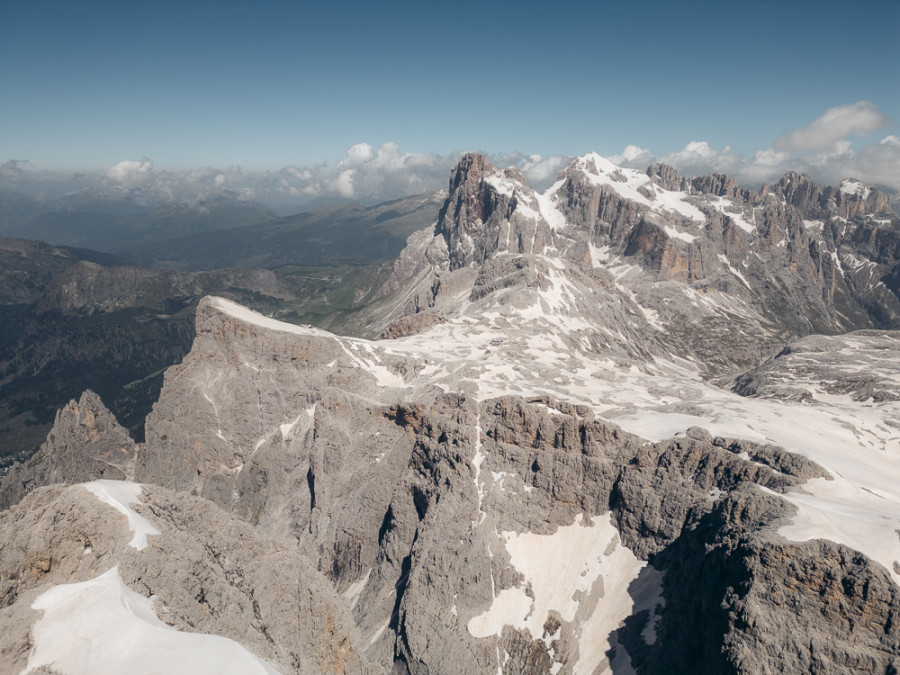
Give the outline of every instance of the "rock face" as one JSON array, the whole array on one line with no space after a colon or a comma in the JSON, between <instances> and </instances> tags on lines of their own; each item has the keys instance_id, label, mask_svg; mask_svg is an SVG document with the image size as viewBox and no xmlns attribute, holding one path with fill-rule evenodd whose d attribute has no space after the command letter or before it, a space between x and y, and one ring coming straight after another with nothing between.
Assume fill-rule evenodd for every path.
<instances>
[{"instance_id":1,"label":"rock face","mask_svg":"<svg viewBox=\"0 0 900 675\"><path fill-rule=\"evenodd\" d=\"M450 193L433 235L417 235L396 265L390 290L407 289L404 304L380 308L369 334L376 335L408 313L451 314L468 288L476 299L482 286L498 287L498 265L504 256L524 256L524 267L534 271L541 253L595 270L621 270L608 284L627 289L626 295L660 319L666 331L666 348L697 359L710 374L748 367L793 337L818 332L834 333L863 328L896 329L900 324L900 223L881 192L864 187L820 190L805 176L789 174L777 184L755 193L738 188L732 179L720 174L692 179L681 177L673 168L656 164L644 173L617 167L597 155L577 159L545 194L539 196L513 172L500 172L478 156L465 156L451 177ZM527 280L528 271L506 280L508 286ZM734 321L744 324L741 331L731 329Z\"/></svg>"},{"instance_id":2,"label":"rock face","mask_svg":"<svg viewBox=\"0 0 900 675\"><path fill-rule=\"evenodd\" d=\"M878 317L894 318L895 218L866 190L819 193L797 176L753 194L721 175L690 179L661 164L636 173L589 154L573 163L546 194L537 194L517 175L468 155L454 171L438 223L413 236L375 302L357 317L376 341L277 322L219 297L200 301L192 351L165 375L163 390L123 474L144 485L131 507L156 530L142 550L129 543L123 518L80 486L39 488L0 518L2 621L11 627L0 653L19 668L32 657L28 629L39 617L29 606L48 585L84 580L115 565L127 587L169 609L162 620L177 628L229 637L283 672L502 673L893 672L900 662L900 437L894 330L869 330ZM87 439L75 408L59 416L54 432L85 457L105 458L102 441ZM817 327L867 329L844 335L799 337ZM870 284L849 257L869 260ZM64 526L47 525L70 512Z\"/></svg>"},{"instance_id":3,"label":"rock face","mask_svg":"<svg viewBox=\"0 0 900 675\"><path fill-rule=\"evenodd\" d=\"M5 627L0 652L6 673L25 668L32 646L27 629L38 613L28 607L44 588L54 585L90 580L114 566L125 585L154 600L153 609L164 623L180 631L210 633L233 639L284 672L361 673L384 672L359 656L360 641L343 603L297 547L286 547L261 536L253 528L205 501L159 488L144 487L134 509L157 529L142 550L130 545L125 517L82 486L39 488L13 509L0 514L0 619Z\"/></svg>"},{"instance_id":4,"label":"rock face","mask_svg":"<svg viewBox=\"0 0 900 675\"><path fill-rule=\"evenodd\" d=\"M0 480L0 508L5 509L18 502L29 492L38 487L61 483L77 483L97 479L130 480L133 476L135 444L94 392L86 390L78 401L72 401L57 413L53 429L40 449L27 463L16 466Z\"/></svg>"},{"instance_id":5,"label":"rock face","mask_svg":"<svg viewBox=\"0 0 900 675\"><path fill-rule=\"evenodd\" d=\"M229 269L193 274L128 267L107 254L53 247L45 243L0 238L0 376L3 393L0 403L0 474L12 459L30 458L51 429L56 411L87 388L96 391L137 441L143 439L143 422L161 387L163 370L182 359L189 350L194 331L194 310L201 297L210 293L221 294L270 312L288 307L298 312L294 290L269 270Z\"/></svg>"},{"instance_id":6,"label":"rock face","mask_svg":"<svg viewBox=\"0 0 900 675\"><path fill-rule=\"evenodd\" d=\"M449 253L449 267L451 271L474 263L481 264L500 252L527 254L539 253L550 243L550 230L539 214L534 191L525 184L524 176L515 170L500 171L494 167L482 155L466 155L451 173L449 197L439 215L435 233L444 237Z\"/></svg>"}]
</instances>

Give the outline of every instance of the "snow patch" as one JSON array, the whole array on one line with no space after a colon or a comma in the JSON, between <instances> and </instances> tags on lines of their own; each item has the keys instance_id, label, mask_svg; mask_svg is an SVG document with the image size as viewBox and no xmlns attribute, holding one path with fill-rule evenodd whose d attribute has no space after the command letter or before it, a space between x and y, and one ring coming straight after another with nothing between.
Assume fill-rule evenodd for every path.
<instances>
[{"instance_id":1,"label":"snow patch","mask_svg":"<svg viewBox=\"0 0 900 675\"><path fill-rule=\"evenodd\" d=\"M620 544L617 531L611 520L611 513L585 520L580 513L572 525L559 527L552 535L506 532L501 535L513 566L524 578L523 585L504 589L497 593L489 609L468 621L467 630L475 637L500 636L505 625L528 631L534 639L543 639L543 627L551 610L558 611L565 623L573 622L579 613L596 601L596 607L583 619L579 641L579 659L572 671L578 675L593 673L605 657L605 652L610 648L609 636L632 611L634 602L628 591L629 585L646 565ZM525 591L530 588L533 598Z\"/></svg>"},{"instance_id":2,"label":"snow patch","mask_svg":"<svg viewBox=\"0 0 900 675\"><path fill-rule=\"evenodd\" d=\"M669 238L675 238L689 243L694 242L697 238L696 236L685 232L680 232L670 225L666 224L664 230Z\"/></svg>"},{"instance_id":3,"label":"snow patch","mask_svg":"<svg viewBox=\"0 0 900 675\"><path fill-rule=\"evenodd\" d=\"M847 195L861 195L863 199L867 199L871 191L871 190L858 180L852 179L844 179L840 186L840 192Z\"/></svg>"},{"instance_id":4,"label":"snow patch","mask_svg":"<svg viewBox=\"0 0 900 675\"><path fill-rule=\"evenodd\" d=\"M159 535L160 533L149 521L131 508L129 504L140 503L141 484L123 481L105 480L97 480L92 482L85 483L80 485L93 494L102 502L112 507L124 515L127 519L129 528L134 534L128 545L138 550L143 550L147 545L147 537L151 535Z\"/></svg>"},{"instance_id":5,"label":"snow patch","mask_svg":"<svg viewBox=\"0 0 900 675\"><path fill-rule=\"evenodd\" d=\"M543 193L537 193L535 194L540 212L544 219L552 230L559 231L563 230L567 224L565 217L558 207L558 191L565 181L558 181Z\"/></svg>"},{"instance_id":6,"label":"snow patch","mask_svg":"<svg viewBox=\"0 0 900 675\"><path fill-rule=\"evenodd\" d=\"M736 277L749 289L753 290L747 280L740 271L733 267L727 257L723 254L718 254L717 256L720 262Z\"/></svg>"},{"instance_id":7,"label":"snow patch","mask_svg":"<svg viewBox=\"0 0 900 675\"><path fill-rule=\"evenodd\" d=\"M484 175L484 181L490 185L500 194L507 197L512 197L517 189L521 185L509 178L503 172L498 170L496 172Z\"/></svg>"},{"instance_id":8,"label":"snow patch","mask_svg":"<svg viewBox=\"0 0 900 675\"><path fill-rule=\"evenodd\" d=\"M712 417L700 417L679 413L668 413L645 410L624 415L620 417L615 417L613 421L625 430L655 443L683 433L687 428L694 426L701 426L712 421Z\"/></svg>"},{"instance_id":9,"label":"snow patch","mask_svg":"<svg viewBox=\"0 0 900 675\"><path fill-rule=\"evenodd\" d=\"M685 201L688 196L685 192L669 191L654 184L651 178L641 171L621 168L595 153L590 153L575 160L575 167L594 185L610 188L624 198L634 201L648 207L652 211L662 214L668 211L672 211L691 220L705 224L706 216L695 206ZM653 198L649 198L643 193L649 193ZM643 192L637 189L643 187Z\"/></svg>"},{"instance_id":10,"label":"snow patch","mask_svg":"<svg viewBox=\"0 0 900 675\"><path fill-rule=\"evenodd\" d=\"M716 209L743 231L749 234L756 230L755 224L746 220L740 206L730 199L725 197L708 198L709 205ZM752 216L755 222L755 209Z\"/></svg>"},{"instance_id":11,"label":"snow patch","mask_svg":"<svg viewBox=\"0 0 900 675\"><path fill-rule=\"evenodd\" d=\"M311 335L330 336L327 332L310 327L300 326L280 321L263 315L227 299L218 297L209 297L210 304L215 308L235 318L245 322L272 330L310 336Z\"/></svg>"},{"instance_id":12,"label":"snow patch","mask_svg":"<svg viewBox=\"0 0 900 675\"><path fill-rule=\"evenodd\" d=\"M350 609L352 610L356 605L361 594L368 582L371 574L371 569L367 571L365 576L355 582L353 582L343 594L343 598L350 603Z\"/></svg>"},{"instance_id":13,"label":"snow patch","mask_svg":"<svg viewBox=\"0 0 900 675\"><path fill-rule=\"evenodd\" d=\"M286 440L290 432L292 431L302 418L303 414L301 412L294 420L290 422L285 424L279 425L279 430L281 434L283 440Z\"/></svg>"},{"instance_id":14,"label":"snow patch","mask_svg":"<svg viewBox=\"0 0 900 675\"><path fill-rule=\"evenodd\" d=\"M191 675L275 675L278 671L232 640L214 635L180 632L159 620L153 608L153 602L128 588L120 577L116 566L100 576L84 582L55 586L41 594L31 607L44 613L32 630L34 646L24 673L44 667L72 675L154 675L159 673Z\"/></svg>"},{"instance_id":15,"label":"snow patch","mask_svg":"<svg viewBox=\"0 0 900 675\"><path fill-rule=\"evenodd\" d=\"M888 536L889 530L900 531L900 503L886 495L879 495L865 488L855 486L838 475L831 480L820 478L812 479L802 485L802 491L792 491L780 496L796 506L799 511L789 524L780 528L778 533L789 540L801 542L813 539L827 539L864 553L885 567L896 583L900 586L900 576L894 568L895 561L900 563L900 538Z\"/></svg>"}]
</instances>

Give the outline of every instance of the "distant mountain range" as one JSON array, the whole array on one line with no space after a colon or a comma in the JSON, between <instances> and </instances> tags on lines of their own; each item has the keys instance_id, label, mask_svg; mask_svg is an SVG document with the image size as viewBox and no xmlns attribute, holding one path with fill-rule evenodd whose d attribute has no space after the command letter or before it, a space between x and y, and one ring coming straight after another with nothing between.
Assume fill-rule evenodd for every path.
<instances>
[{"instance_id":1,"label":"distant mountain range","mask_svg":"<svg viewBox=\"0 0 900 675\"><path fill-rule=\"evenodd\" d=\"M0 456L32 451L44 439L57 409L88 387L99 392L129 429L139 437L144 416L158 393L163 370L187 354L192 336L193 309L204 294L223 294L282 317L328 324L365 296L352 297L388 272L380 265L365 267L371 262L396 257L409 232L436 218L438 203L432 198L418 198L367 209L352 205L278 220L269 214L263 225L188 234L169 240L168 235L214 226L221 228L264 213L250 203L222 204L204 214L182 206L129 215L48 212L14 228L4 224L5 231L35 233L57 241L132 249L119 255L24 240L0 239L0 363L5 371L0 390ZM136 261L177 269L198 270L243 267L281 267L280 273L234 269L200 274L133 268ZM152 241L140 255L133 251L140 241Z\"/></svg>"},{"instance_id":2,"label":"distant mountain range","mask_svg":"<svg viewBox=\"0 0 900 675\"><path fill-rule=\"evenodd\" d=\"M222 267L241 266L275 269L287 265L315 266L369 263L376 260L393 260L403 248L410 234L436 219L444 195L439 193L405 198L372 207L347 204L216 231L215 235L186 232L182 235L131 246L121 254L134 264L190 271L217 269Z\"/></svg>"},{"instance_id":3,"label":"distant mountain range","mask_svg":"<svg viewBox=\"0 0 900 675\"><path fill-rule=\"evenodd\" d=\"M0 236L41 240L57 245L79 247L110 252L120 252L144 243L190 234L260 223L275 218L273 213L256 203L224 198L200 202L194 205L176 204L152 208L123 202L96 199L86 202L59 199L46 202L15 193L0 193Z\"/></svg>"},{"instance_id":4,"label":"distant mountain range","mask_svg":"<svg viewBox=\"0 0 900 675\"><path fill-rule=\"evenodd\" d=\"M193 311L202 296L209 294L225 295L282 318L338 328L342 315L363 301L367 292L389 275L389 262L401 251L409 234L437 217L441 195L415 197L366 208L352 204L281 218L251 202L229 200L147 209L138 205L95 199L60 208L60 199L49 204L9 192L0 196L0 232L46 239L54 244L26 239L0 238L0 439L0 460L33 452L47 435L57 409L87 388L97 391L134 436L141 438L144 417L158 394L163 371L187 354L193 335ZM95 208L94 212L76 210L75 206ZM74 246L93 246L107 253Z\"/></svg>"},{"instance_id":5,"label":"distant mountain range","mask_svg":"<svg viewBox=\"0 0 900 675\"><path fill-rule=\"evenodd\" d=\"M219 198L190 204L178 203L152 207L133 202L80 195L45 201L10 191L0 193L0 236L45 241L57 246L77 247L117 254L121 259L133 264L185 271L197 271L239 266L274 268L285 265L363 264L377 259L392 260L404 246L407 236L435 217L443 196L430 194L406 198L371 207L349 204L325 207L283 218L257 203L233 198Z\"/></svg>"}]
</instances>

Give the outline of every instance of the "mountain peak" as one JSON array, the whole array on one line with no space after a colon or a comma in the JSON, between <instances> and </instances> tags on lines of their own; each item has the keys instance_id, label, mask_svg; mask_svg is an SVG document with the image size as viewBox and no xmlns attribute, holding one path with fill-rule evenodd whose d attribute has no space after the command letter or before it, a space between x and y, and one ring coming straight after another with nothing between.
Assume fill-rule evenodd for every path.
<instances>
[{"instance_id":1,"label":"mountain peak","mask_svg":"<svg viewBox=\"0 0 900 675\"><path fill-rule=\"evenodd\" d=\"M540 209L533 189L528 186L521 172L515 169L502 170L491 164L484 155L470 154L464 156L452 171L448 198L440 212L435 233L444 237L449 255L449 266L452 271L468 265L480 265L496 252L532 253L541 249L547 239L547 232L537 233L538 228L549 229L540 214Z\"/></svg>"},{"instance_id":2,"label":"mountain peak","mask_svg":"<svg viewBox=\"0 0 900 675\"><path fill-rule=\"evenodd\" d=\"M893 214L889 199L885 193L854 178L845 178L837 188L830 186L821 189L809 175L788 171L773 187L774 191L783 195L787 203L796 207L805 218L821 219L835 216L846 219L887 214Z\"/></svg>"}]
</instances>

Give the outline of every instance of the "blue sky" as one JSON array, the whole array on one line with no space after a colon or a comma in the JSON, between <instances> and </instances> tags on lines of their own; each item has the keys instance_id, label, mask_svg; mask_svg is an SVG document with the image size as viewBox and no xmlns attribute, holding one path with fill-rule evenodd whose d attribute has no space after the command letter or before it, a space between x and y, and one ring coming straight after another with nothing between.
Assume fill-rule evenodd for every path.
<instances>
[{"instance_id":1,"label":"blue sky","mask_svg":"<svg viewBox=\"0 0 900 675\"><path fill-rule=\"evenodd\" d=\"M38 169L95 170L149 157L154 171L239 166L248 171L339 164L354 144L396 144L397 152L448 156L456 150L570 156L592 151L615 156L632 144L661 159L701 140L717 152L750 159L783 135L811 124L830 109L864 102L880 116L875 123L850 128L847 139L856 150L900 131L900 3L895 1L735 2L336 2L90 1L0 0L0 160L27 160Z\"/></svg>"}]
</instances>

